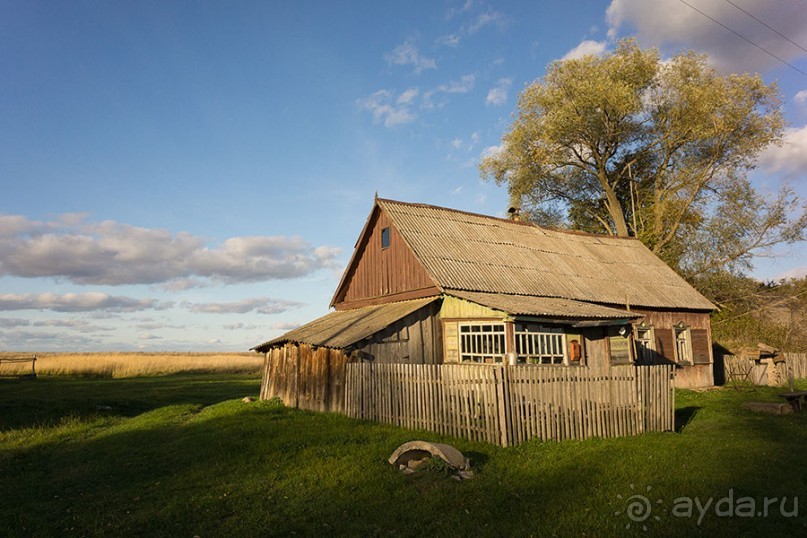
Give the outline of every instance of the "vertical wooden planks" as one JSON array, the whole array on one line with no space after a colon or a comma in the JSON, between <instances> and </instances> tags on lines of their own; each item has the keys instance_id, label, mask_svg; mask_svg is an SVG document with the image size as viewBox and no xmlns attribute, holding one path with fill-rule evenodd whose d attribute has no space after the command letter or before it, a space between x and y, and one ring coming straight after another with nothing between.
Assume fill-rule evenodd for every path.
<instances>
[{"instance_id":1,"label":"vertical wooden planks","mask_svg":"<svg viewBox=\"0 0 807 538\"><path fill-rule=\"evenodd\" d=\"M668 365L594 368L520 365L515 366L349 363L345 354L338 350L312 349L301 345L272 350L265 355L260 398L280 397L287 405L311 410L340 412L354 418L370 420L508 446L537 437L543 440L585 439L594 436L609 437L640 434L645 431L671 431L674 427L674 369Z\"/></svg>"}]
</instances>

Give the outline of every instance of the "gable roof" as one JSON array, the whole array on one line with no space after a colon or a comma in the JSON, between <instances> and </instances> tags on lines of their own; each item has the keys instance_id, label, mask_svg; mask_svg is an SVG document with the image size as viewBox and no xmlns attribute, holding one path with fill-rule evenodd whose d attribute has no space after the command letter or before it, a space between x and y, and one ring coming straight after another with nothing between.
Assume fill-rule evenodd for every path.
<instances>
[{"instance_id":1,"label":"gable roof","mask_svg":"<svg viewBox=\"0 0 807 538\"><path fill-rule=\"evenodd\" d=\"M252 350L263 352L286 343L303 343L316 346L344 349L378 332L393 323L437 300L437 296L410 301L390 303L349 310L335 311L286 333L279 337L255 346Z\"/></svg>"},{"instance_id":2,"label":"gable roof","mask_svg":"<svg viewBox=\"0 0 807 538\"><path fill-rule=\"evenodd\" d=\"M435 283L445 291L451 290L566 299L620 306L701 310L706 311L716 309L711 303L637 239L547 229L528 223L469 213L430 205L406 203L377 198L371 217L377 209L387 213L396 229Z\"/></svg>"}]
</instances>

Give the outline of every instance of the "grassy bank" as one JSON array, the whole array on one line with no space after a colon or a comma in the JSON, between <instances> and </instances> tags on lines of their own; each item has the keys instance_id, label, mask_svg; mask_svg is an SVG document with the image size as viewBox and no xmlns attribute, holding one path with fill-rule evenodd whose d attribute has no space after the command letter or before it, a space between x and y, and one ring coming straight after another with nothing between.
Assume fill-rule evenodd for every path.
<instances>
[{"instance_id":1,"label":"grassy bank","mask_svg":"<svg viewBox=\"0 0 807 538\"><path fill-rule=\"evenodd\" d=\"M153 353L117 352L95 353L17 353L2 352L0 358L25 357L37 356L36 369L38 374L53 376L109 377L114 378L160 375L177 373L259 373L263 360L263 356L255 353L217 353L185 352L171 353L163 352ZM24 364L0 364L0 375L5 376L31 373L31 363Z\"/></svg>"},{"instance_id":2,"label":"grassy bank","mask_svg":"<svg viewBox=\"0 0 807 538\"><path fill-rule=\"evenodd\" d=\"M701 393L678 391L679 432L619 439L556 443L531 442L509 449L352 420L339 415L302 412L271 402L242 403L240 397L258 394L258 376L173 375L161 377L122 379L41 378L35 381L0 381L0 536L265 536L270 535L345 536L512 536L709 535L797 535L807 533L807 472L803 452L807 437L807 413L787 416L758 415L739 407L742 400L778 400L778 390L763 388L745 392L723 390ZM477 478L458 483L437 469L404 477L385 462L397 445L417 437L449 442L470 456ZM739 498L753 499L761 513L765 498L775 498L766 516L728 517L715 512L714 503L737 508ZM642 501L639 494L651 501L649 516L642 521L628 517L629 506ZM702 508L711 499L710 508L687 517L677 499L697 497ZM794 495L801 498L797 516L791 517ZM786 496L785 514L780 513L779 499Z\"/></svg>"}]
</instances>

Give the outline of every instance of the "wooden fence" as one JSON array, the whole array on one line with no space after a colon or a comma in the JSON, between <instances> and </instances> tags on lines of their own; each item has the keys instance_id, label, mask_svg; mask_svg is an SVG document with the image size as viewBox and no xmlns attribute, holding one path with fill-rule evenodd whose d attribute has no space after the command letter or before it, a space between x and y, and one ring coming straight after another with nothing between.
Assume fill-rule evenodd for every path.
<instances>
[{"instance_id":1,"label":"wooden fence","mask_svg":"<svg viewBox=\"0 0 807 538\"><path fill-rule=\"evenodd\" d=\"M745 357L732 355L722 355L723 378L726 384L732 385L741 382L749 382L756 385L783 386L787 385L789 379L807 379L807 353L782 353L784 361L776 362L766 360L759 362Z\"/></svg>"},{"instance_id":2,"label":"wooden fence","mask_svg":"<svg viewBox=\"0 0 807 538\"><path fill-rule=\"evenodd\" d=\"M509 446L534 438L559 440L632 435L647 431L668 431L674 429L674 371L672 366L622 366L602 369L526 366L368 364L352 363L346 366L345 412L348 416Z\"/></svg>"}]
</instances>

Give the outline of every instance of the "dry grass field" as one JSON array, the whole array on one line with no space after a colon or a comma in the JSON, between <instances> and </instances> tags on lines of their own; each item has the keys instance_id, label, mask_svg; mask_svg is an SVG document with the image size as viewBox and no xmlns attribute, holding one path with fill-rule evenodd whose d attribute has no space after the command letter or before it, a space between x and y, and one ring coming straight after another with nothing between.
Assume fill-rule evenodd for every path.
<instances>
[{"instance_id":1,"label":"dry grass field","mask_svg":"<svg viewBox=\"0 0 807 538\"><path fill-rule=\"evenodd\" d=\"M0 376L18 375L31 373L31 363L7 362L3 359L37 356L36 371L38 375L102 377L107 378L117 378L161 375L179 373L259 373L264 356L254 353L160 352L156 353L118 352L83 353L24 353L0 352Z\"/></svg>"}]
</instances>

